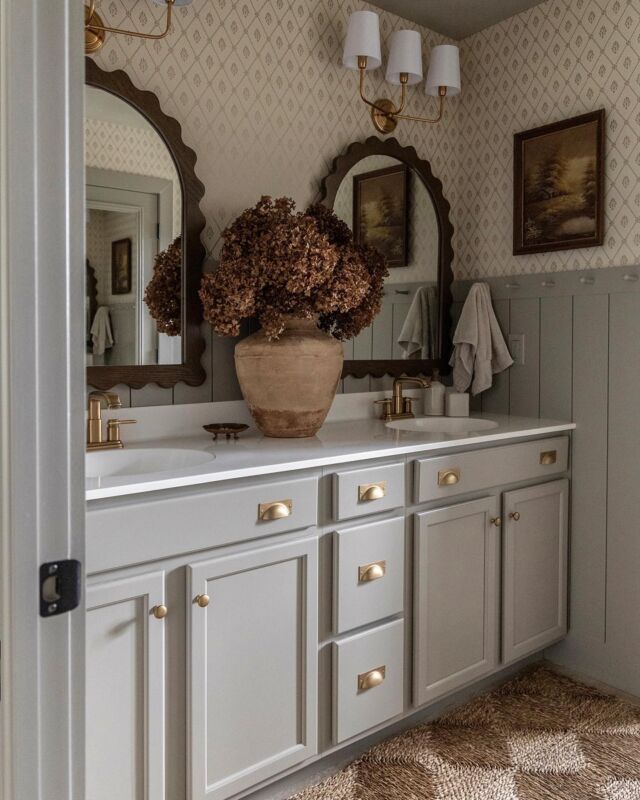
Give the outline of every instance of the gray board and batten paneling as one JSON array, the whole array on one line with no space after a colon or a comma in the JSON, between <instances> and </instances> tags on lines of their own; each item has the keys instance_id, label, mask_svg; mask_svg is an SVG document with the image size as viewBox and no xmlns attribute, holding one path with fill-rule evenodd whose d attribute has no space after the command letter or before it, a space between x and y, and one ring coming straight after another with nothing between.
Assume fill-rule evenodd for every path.
<instances>
[{"instance_id":1,"label":"gray board and batten paneling","mask_svg":"<svg viewBox=\"0 0 640 800\"><path fill-rule=\"evenodd\" d=\"M573 437L572 470L570 593L570 630L567 639L547 652L551 660L640 696L640 520L640 402L640 266L608 269L514 276L487 279L502 332L525 335L525 362L498 376L493 387L474 401L475 408L485 412L519 414L574 420L578 425ZM455 319L472 282L454 283Z\"/></svg>"}]
</instances>

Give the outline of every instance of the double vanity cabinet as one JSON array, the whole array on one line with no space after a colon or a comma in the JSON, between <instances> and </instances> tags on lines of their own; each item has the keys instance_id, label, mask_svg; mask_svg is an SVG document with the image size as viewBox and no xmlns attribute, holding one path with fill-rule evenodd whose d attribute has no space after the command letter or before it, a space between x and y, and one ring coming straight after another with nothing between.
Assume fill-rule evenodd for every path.
<instances>
[{"instance_id":1,"label":"double vanity cabinet","mask_svg":"<svg viewBox=\"0 0 640 800\"><path fill-rule=\"evenodd\" d=\"M203 483L89 500L87 531L87 800L221 800L242 795L411 713L564 637L567 625L567 592L569 427L542 434L522 431L509 441L488 436L426 448L418 439L389 438L381 457L349 460L344 447L335 462L284 471L262 469L260 474ZM219 445L214 469L224 472L224 459L240 442Z\"/></svg>"}]
</instances>

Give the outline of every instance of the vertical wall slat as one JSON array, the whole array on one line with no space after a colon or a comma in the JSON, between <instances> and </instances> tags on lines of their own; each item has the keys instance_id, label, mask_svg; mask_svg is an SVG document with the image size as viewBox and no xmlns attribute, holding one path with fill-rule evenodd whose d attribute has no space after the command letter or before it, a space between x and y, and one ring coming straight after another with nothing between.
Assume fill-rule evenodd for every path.
<instances>
[{"instance_id":1,"label":"vertical wall slat","mask_svg":"<svg viewBox=\"0 0 640 800\"><path fill-rule=\"evenodd\" d=\"M640 501L638 459L640 452L640 423L638 414L640 390L640 294L636 293L610 294L609 362L608 487L606 616L607 644L616 647L640 647L637 634L640 629Z\"/></svg>"},{"instance_id":2,"label":"vertical wall slat","mask_svg":"<svg viewBox=\"0 0 640 800\"><path fill-rule=\"evenodd\" d=\"M372 327L370 326L361 331L353 340L353 358L356 360L368 360L372 358L372 352L373 348L372 341Z\"/></svg>"},{"instance_id":3,"label":"vertical wall slat","mask_svg":"<svg viewBox=\"0 0 640 800\"><path fill-rule=\"evenodd\" d=\"M209 323L203 322L201 327L202 335L205 341L205 350L201 357L201 361L206 371L206 377L204 382L199 386L189 386L181 382L175 385L173 403L203 403L210 402L212 397L212 377L215 373L214 370L217 366L213 363L212 340L213 333Z\"/></svg>"},{"instance_id":4,"label":"vertical wall slat","mask_svg":"<svg viewBox=\"0 0 640 800\"><path fill-rule=\"evenodd\" d=\"M161 388L156 384L149 384L139 389L131 389L131 408L140 407L170 405L173 403L173 388Z\"/></svg>"},{"instance_id":5,"label":"vertical wall slat","mask_svg":"<svg viewBox=\"0 0 640 800\"><path fill-rule=\"evenodd\" d=\"M392 358L392 341L389 336L389 332L392 326L393 309L391 304L384 302L382 307L372 326L372 359L386 360Z\"/></svg>"},{"instance_id":6,"label":"vertical wall slat","mask_svg":"<svg viewBox=\"0 0 640 800\"><path fill-rule=\"evenodd\" d=\"M543 297L540 302L540 417L554 419L570 419L572 414L572 353L573 331L573 299L570 295L559 297Z\"/></svg>"},{"instance_id":7,"label":"vertical wall slat","mask_svg":"<svg viewBox=\"0 0 640 800\"><path fill-rule=\"evenodd\" d=\"M511 300L510 317L510 333L517 334L524 334L525 340L525 363L512 366L510 370L510 413L514 415L533 417L539 417L539 386L540 316L540 298L523 298Z\"/></svg>"},{"instance_id":8,"label":"vertical wall slat","mask_svg":"<svg viewBox=\"0 0 640 800\"><path fill-rule=\"evenodd\" d=\"M572 454L572 516L570 607L571 636L604 642L605 632L606 545L607 533L607 434L609 355L608 351L609 327L608 295L575 296L573 315L573 420L578 425L573 435Z\"/></svg>"},{"instance_id":9,"label":"vertical wall slat","mask_svg":"<svg viewBox=\"0 0 640 800\"><path fill-rule=\"evenodd\" d=\"M509 414L510 406L510 369L494 375L492 388L481 394L482 404L482 411L486 413ZM510 325L510 302L506 299L493 300L493 304L497 319L505 339L507 342Z\"/></svg>"}]
</instances>

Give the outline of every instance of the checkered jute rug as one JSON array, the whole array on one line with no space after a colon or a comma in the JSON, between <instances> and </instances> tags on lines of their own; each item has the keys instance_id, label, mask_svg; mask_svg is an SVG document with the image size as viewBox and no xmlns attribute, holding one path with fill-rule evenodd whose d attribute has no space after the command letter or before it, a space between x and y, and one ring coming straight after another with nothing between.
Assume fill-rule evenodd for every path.
<instances>
[{"instance_id":1,"label":"checkered jute rug","mask_svg":"<svg viewBox=\"0 0 640 800\"><path fill-rule=\"evenodd\" d=\"M640 800L640 708L576 682L540 666L520 676L491 693L479 697L431 723L421 725L376 746L333 777L296 795L292 800Z\"/></svg>"}]
</instances>

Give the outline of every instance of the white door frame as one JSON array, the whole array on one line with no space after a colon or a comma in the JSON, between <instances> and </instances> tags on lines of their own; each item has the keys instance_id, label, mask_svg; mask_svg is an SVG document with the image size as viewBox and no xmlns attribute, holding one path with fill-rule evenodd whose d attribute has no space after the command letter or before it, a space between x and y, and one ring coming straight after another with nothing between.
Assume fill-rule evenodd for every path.
<instances>
[{"instance_id":1,"label":"white door frame","mask_svg":"<svg viewBox=\"0 0 640 800\"><path fill-rule=\"evenodd\" d=\"M84 607L46 619L39 616L38 568L43 562L74 558L84 562L84 258L83 3L78 0L0 0L0 475L1 533L0 544L1 726L0 793L4 800L84 800Z\"/></svg>"}]
</instances>

